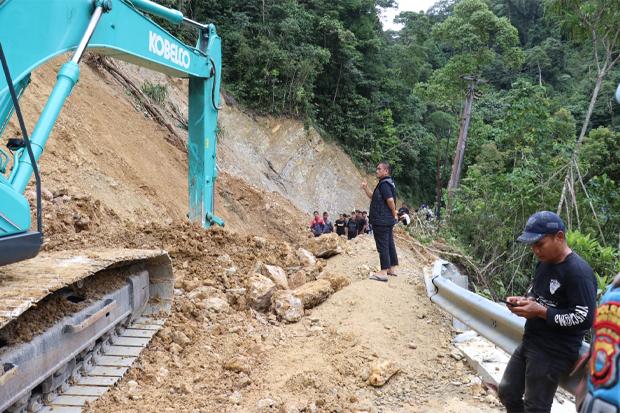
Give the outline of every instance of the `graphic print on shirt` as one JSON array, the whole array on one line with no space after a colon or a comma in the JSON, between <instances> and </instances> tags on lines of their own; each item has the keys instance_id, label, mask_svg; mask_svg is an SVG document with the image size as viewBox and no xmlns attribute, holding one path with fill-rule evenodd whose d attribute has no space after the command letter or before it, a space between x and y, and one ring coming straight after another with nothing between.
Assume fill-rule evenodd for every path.
<instances>
[{"instance_id":1,"label":"graphic print on shirt","mask_svg":"<svg viewBox=\"0 0 620 413\"><path fill-rule=\"evenodd\" d=\"M554 294L561 285L557 280L553 279L550 282L550 290L551 294Z\"/></svg>"},{"instance_id":2,"label":"graphic print on shirt","mask_svg":"<svg viewBox=\"0 0 620 413\"><path fill-rule=\"evenodd\" d=\"M592 356L590 360L590 372L591 380L595 388L610 388L614 386L618 383L618 361L620 345L620 302L610 301L603 304L597 309L596 316L596 320L594 324L596 340L592 345Z\"/></svg>"}]
</instances>

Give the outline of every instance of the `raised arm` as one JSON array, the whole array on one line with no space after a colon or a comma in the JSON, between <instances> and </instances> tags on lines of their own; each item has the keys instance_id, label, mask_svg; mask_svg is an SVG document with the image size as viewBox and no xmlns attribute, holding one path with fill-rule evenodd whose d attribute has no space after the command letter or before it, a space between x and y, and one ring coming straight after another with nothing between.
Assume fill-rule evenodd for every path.
<instances>
[{"instance_id":1,"label":"raised arm","mask_svg":"<svg viewBox=\"0 0 620 413\"><path fill-rule=\"evenodd\" d=\"M371 199L373 194L367 186L367 181L365 180L361 183L360 188L364 190L367 196Z\"/></svg>"}]
</instances>

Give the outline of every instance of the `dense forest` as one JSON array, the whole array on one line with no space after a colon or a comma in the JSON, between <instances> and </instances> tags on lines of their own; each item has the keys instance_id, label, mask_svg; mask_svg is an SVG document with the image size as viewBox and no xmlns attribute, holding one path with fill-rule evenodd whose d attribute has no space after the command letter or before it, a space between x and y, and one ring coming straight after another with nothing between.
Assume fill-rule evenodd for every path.
<instances>
[{"instance_id":1,"label":"dense forest","mask_svg":"<svg viewBox=\"0 0 620 413\"><path fill-rule=\"evenodd\" d=\"M192 20L215 23L223 44L223 89L244 107L257 113L297 118L320 131L325 138L339 143L362 168L372 170L381 159L391 161L400 197L415 205L440 203L442 216L427 237L444 237L474 259L473 278L481 293L495 297L523 293L530 280L535 259L527 246L514 242L530 214L539 210L558 211L567 224L569 245L593 265L602 289L619 270L618 249L620 241L620 146L617 137L615 89L620 80L615 64L620 55L620 7L617 2L564 0L440 0L428 11L402 13L396 17L402 28L398 31L383 30L380 18L386 8L397 6L393 0L160 0L160 4L179 9ZM461 178L451 183L452 168L467 100L472 102L467 138L462 145ZM161 22L164 27L186 42L195 42L195 29Z\"/></svg>"}]
</instances>

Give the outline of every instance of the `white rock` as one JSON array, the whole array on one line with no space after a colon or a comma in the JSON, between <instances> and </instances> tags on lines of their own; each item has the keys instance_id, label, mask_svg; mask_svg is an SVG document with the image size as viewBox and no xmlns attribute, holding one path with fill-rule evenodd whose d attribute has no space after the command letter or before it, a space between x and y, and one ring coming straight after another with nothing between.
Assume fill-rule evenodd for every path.
<instances>
[{"instance_id":1,"label":"white rock","mask_svg":"<svg viewBox=\"0 0 620 413\"><path fill-rule=\"evenodd\" d=\"M300 320L304 313L304 309L301 300L293 295L293 293L289 290L284 290L282 291L276 291L272 297L273 305L277 314L283 319L289 322L296 322Z\"/></svg>"},{"instance_id":2,"label":"white rock","mask_svg":"<svg viewBox=\"0 0 620 413\"><path fill-rule=\"evenodd\" d=\"M268 309L271 305L271 299L276 288L275 283L265 276L259 274L255 274L249 279L246 291L246 298L248 305L255 309L260 311Z\"/></svg>"},{"instance_id":3,"label":"white rock","mask_svg":"<svg viewBox=\"0 0 620 413\"><path fill-rule=\"evenodd\" d=\"M279 266L263 265L263 270L262 275L267 277L274 282L279 289L283 289L285 290L289 288L286 272Z\"/></svg>"},{"instance_id":4,"label":"white rock","mask_svg":"<svg viewBox=\"0 0 620 413\"><path fill-rule=\"evenodd\" d=\"M258 401L257 406L258 407L260 408L269 407L273 406L275 403L275 401L271 399L265 398L267 399L262 399Z\"/></svg>"},{"instance_id":5,"label":"white rock","mask_svg":"<svg viewBox=\"0 0 620 413\"><path fill-rule=\"evenodd\" d=\"M206 307L204 309L218 313L225 313L229 312L230 308L229 304L225 301L220 298L216 297L212 297L205 300Z\"/></svg>"}]
</instances>

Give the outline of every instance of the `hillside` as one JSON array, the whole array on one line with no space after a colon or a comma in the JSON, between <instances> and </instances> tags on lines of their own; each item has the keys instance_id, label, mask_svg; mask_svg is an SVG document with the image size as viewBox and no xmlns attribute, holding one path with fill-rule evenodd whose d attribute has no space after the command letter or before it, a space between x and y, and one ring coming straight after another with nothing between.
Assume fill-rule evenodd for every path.
<instances>
[{"instance_id":1,"label":"hillside","mask_svg":"<svg viewBox=\"0 0 620 413\"><path fill-rule=\"evenodd\" d=\"M383 284L366 279L379 266L373 239L367 235L348 242L340 239L342 253L331 259L310 258L299 248L307 247L309 216L311 209L348 210L368 203L359 189L360 174L339 148L325 143L314 131L307 135L300 123L285 119L255 118L243 113L239 108L226 106L221 115L220 175L216 183L216 215L228 221L225 228L202 229L187 222L187 155L167 141L169 132L144 116L129 95L103 70L82 64L81 80L65 105L40 162L45 194L44 210L45 250L101 247L167 249L175 268L175 303L167 323L120 382L87 410L94 412L401 412L488 412L501 410L451 344L454 332L449 318L429 302L423 286L422 269L435 257L415 255L408 246L406 233L399 232L400 275ZM282 267L291 288L323 282L328 300L307 307L300 322L288 323L268 309L257 311L239 291L247 287L262 264ZM53 85L57 69L65 60L61 55L34 72L32 83L21 102L30 131ZM400 369L387 384L376 388L367 384L370 365L381 358L398 365ZM170 96L182 109L184 81L159 79L169 86ZM158 78L132 71L135 83ZM11 137L18 134L14 119L6 133Z\"/></svg>"}]
</instances>

